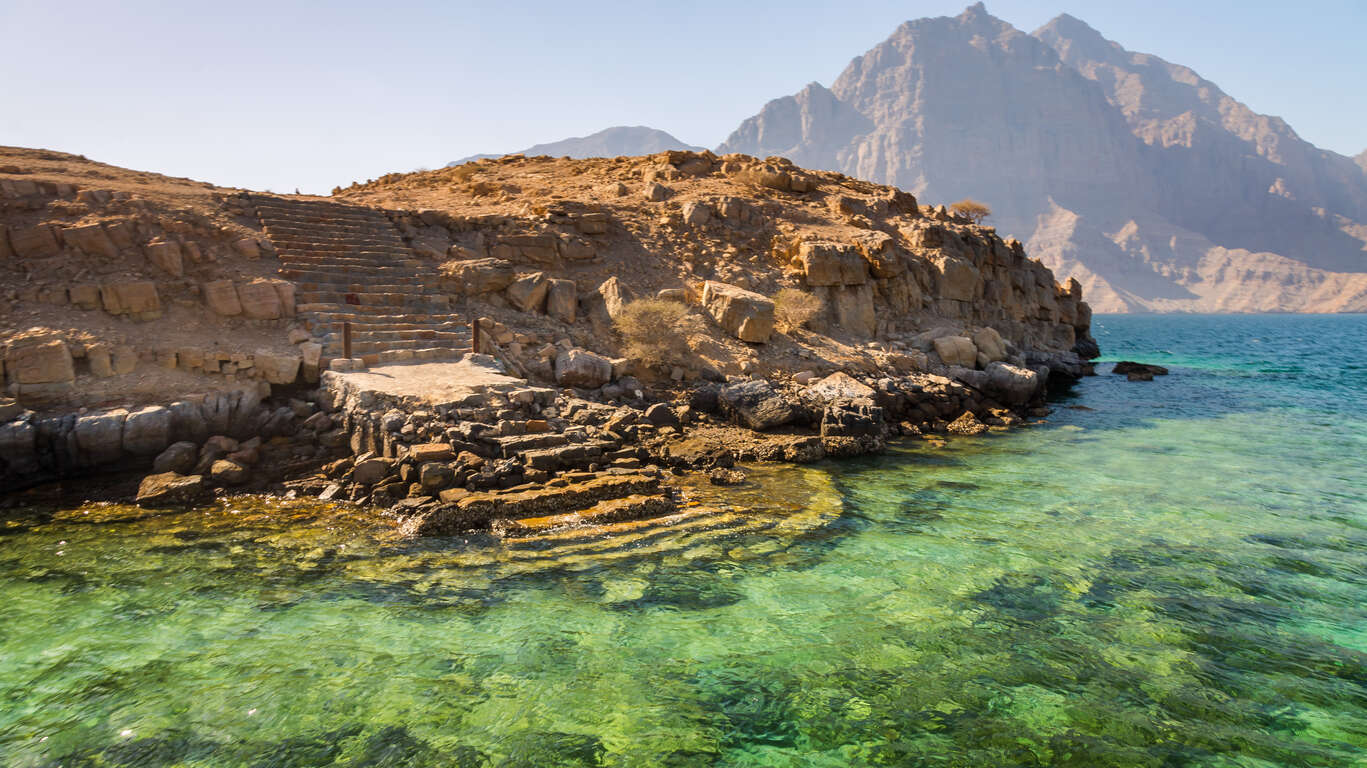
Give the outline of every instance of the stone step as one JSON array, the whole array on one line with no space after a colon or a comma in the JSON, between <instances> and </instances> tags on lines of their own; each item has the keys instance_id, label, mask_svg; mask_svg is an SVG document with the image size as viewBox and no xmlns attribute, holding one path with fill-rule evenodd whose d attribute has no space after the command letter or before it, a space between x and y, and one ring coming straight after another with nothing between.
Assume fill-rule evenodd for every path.
<instances>
[{"instance_id":1,"label":"stone step","mask_svg":"<svg viewBox=\"0 0 1367 768\"><path fill-rule=\"evenodd\" d=\"M569 439L563 434L548 432L550 433L505 436L495 438L491 441L497 446L501 456L507 458L531 450L557 447L569 444Z\"/></svg>"},{"instance_id":2,"label":"stone step","mask_svg":"<svg viewBox=\"0 0 1367 768\"><path fill-rule=\"evenodd\" d=\"M353 296L364 306L376 306L403 307L415 302L433 301L438 297L443 300L450 301L444 294L426 293L422 286L414 286L406 291L376 292L361 292L306 290L296 292L296 302L307 304L332 303L347 303L346 296Z\"/></svg>"},{"instance_id":3,"label":"stone step","mask_svg":"<svg viewBox=\"0 0 1367 768\"><path fill-rule=\"evenodd\" d=\"M387 219L383 221L331 221L325 220L309 222L275 218L271 218L269 223L265 225L267 231L272 234L291 235L306 235L323 234L331 236L378 235L399 238L399 232Z\"/></svg>"},{"instance_id":4,"label":"stone step","mask_svg":"<svg viewBox=\"0 0 1367 768\"><path fill-rule=\"evenodd\" d=\"M373 268L400 268L416 270L422 267L422 262L410 253L405 256L394 254L380 254L372 252L362 252L348 255L301 253L284 252L279 255L281 266L287 268L315 269L328 270L349 266L359 269Z\"/></svg>"},{"instance_id":5,"label":"stone step","mask_svg":"<svg viewBox=\"0 0 1367 768\"><path fill-rule=\"evenodd\" d=\"M422 321L434 318L450 321L454 316L449 306L406 307L402 312L393 307L377 307L332 303L300 304L296 303L296 314L307 315L312 319L321 319L327 322L373 319Z\"/></svg>"},{"instance_id":6,"label":"stone step","mask_svg":"<svg viewBox=\"0 0 1367 768\"><path fill-rule=\"evenodd\" d=\"M353 356L378 355L383 352L437 348L454 350L469 351L470 344L468 340L445 340L441 339L429 340L422 339L401 341L371 341L354 337L352 347ZM326 352L341 353L344 348L340 341L335 344L331 343L323 345ZM371 360L367 364L373 364Z\"/></svg>"},{"instance_id":7,"label":"stone step","mask_svg":"<svg viewBox=\"0 0 1367 768\"><path fill-rule=\"evenodd\" d=\"M597 525L590 525L547 532L529 536L504 535L503 545L510 549L509 555L526 557L530 554L565 554L592 549L601 551L604 546L621 547L636 545L662 536L682 535L703 530L729 529L745 520L741 514L712 507L694 506L661 516Z\"/></svg>"},{"instance_id":8,"label":"stone step","mask_svg":"<svg viewBox=\"0 0 1367 768\"><path fill-rule=\"evenodd\" d=\"M601 501L586 509L572 512L527 518L498 520L493 525L494 534L502 536L522 537L552 532L557 530L588 525L601 525L645 518L659 517L677 510L676 502L666 494L633 494L627 496Z\"/></svg>"},{"instance_id":9,"label":"stone step","mask_svg":"<svg viewBox=\"0 0 1367 768\"><path fill-rule=\"evenodd\" d=\"M468 345L471 337L468 332L421 329L409 330L381 331L353 328L352 338L354 342L360 340L377 343L420 340L425 341L438 341L450 343L459 343ZM342 335L338 333L321 337L326 344L342 344Z\"/></svg>"},{"instance_id":10,"label":"stone step","mask_svg":"<svg viewBox=\"0 0 1367 768\"><path fill-rule=\"evenodd\" d=\"M306 268L292 267L283 267L277 270L277 274L296 282L314 282L323 283L350 280L357 276L372 278L414 280L422 277L417 271L410 268L395 266L351 265L341 265L328 268L320 268L313 266Z\"/></svg>"}]
</instances>

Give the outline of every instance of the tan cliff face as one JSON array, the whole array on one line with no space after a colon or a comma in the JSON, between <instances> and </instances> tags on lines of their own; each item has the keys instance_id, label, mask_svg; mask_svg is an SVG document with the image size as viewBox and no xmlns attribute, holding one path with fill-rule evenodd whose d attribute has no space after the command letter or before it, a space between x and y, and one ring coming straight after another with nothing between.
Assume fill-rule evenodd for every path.
<instances>
[{"instance_id":1,"label":"tan cliff face","mask_svg":"<svg viewBox=\"0 0 1367 768\"><path fill-rule=\"evenodd\" d=\"M309 385L343 350L343 324L354 326L354 355L372 362L440 356L469 349L471 320L488 317L485 343L518 372L542 381L554 378L550 363L566 344L611 356L623 351L612 321L625 301L657 295L685 303L700 320L682 376L750 373L783 376L806 370L924 370L944 364L976 369L996 360L1035 365L1088 351L1090 312L1076 281L1063 286L1019 244L889 187L798 167L784 160L675 151L648 156L582 160L512 156L423 173L397 174L336 192L332 199L252 193L120 169L62 153L6 148L0 150L0 264L5 275L0 340L7 393L27 407L156 403L187 393L237 390L244 385ZM783 287L817 297L822 309L803 329L774 329L774 297ZM969 344L944 358L932 342L947 335Z\"/></svg>"},{"instance_id":2,"label":"tan cliff face","mask_svg":"<svg viewBox=\"0 0 1367 768\"><path fill-rule=\"evenodd\" d=\"M990 204L999 230L1023 238L1031 251L1062 276L1078 277L1098 311L1362 311L1367 261L1367 176L1352 159L1312 147L1278 118L1258 115L1185 67L1123 49L1075 18L1063 15L1030 36L993 17L978 3L956 18L921 19L900 26L889 39L854 60L828 90L814 83L795 96L772 101L735 131L720 150L797 157L805 164L898 185L921 197L942 200L972 197Z\"/></svg>"}]
</instances>

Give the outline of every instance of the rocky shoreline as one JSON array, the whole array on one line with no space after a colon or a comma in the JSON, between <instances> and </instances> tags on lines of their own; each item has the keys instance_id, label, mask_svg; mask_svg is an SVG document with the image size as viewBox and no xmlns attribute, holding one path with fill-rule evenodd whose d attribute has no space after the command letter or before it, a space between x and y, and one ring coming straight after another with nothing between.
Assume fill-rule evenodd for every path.
<instances>
[{"instance_id":1,"label":"rocky shoreline","mask_svg":"<svg viewBox=\"0 0 1367 768\"><path fill-rule=\"evenodd\" d=\"M504 365L488 355L468 354L457 362L429 364L473 382L435 397L371 388L361 366L338 360L315 389L270 397L266 386L135 410L53 416L23 414L0 427L11 483L18 468L29 478L68 479L96 468L145 472L134 494L128 485L102 497L152 507L178 507L204 501L216 494L271 493L370 506L408 536L449 535L474 530L519 537L568 527L662 517L679 509L673 476L703 472L718 486L744 482L745 472L736 465L753 462L801 463L879 453L895 438L945 439L1024 425L1049 413L1043 402L1048 381L1068 381L1090 370L1061 359L1062 372L991 362L985 370L953 369L956 378L926 372L833 372L819 378L810 371L774 379L745 377L650 388L631 376L621 376L595 389L535 386L506 373ZM376 368L379 376L422 375L423 362ZM32 440L28 455L14 450Z\"/></svg>"}]
</instances>

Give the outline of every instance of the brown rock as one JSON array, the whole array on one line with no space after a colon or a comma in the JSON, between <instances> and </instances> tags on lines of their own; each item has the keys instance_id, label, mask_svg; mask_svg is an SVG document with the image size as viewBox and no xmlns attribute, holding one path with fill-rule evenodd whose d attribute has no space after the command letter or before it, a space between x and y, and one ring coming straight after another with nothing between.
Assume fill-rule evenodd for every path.
<instances>
[{"instance_id":1,"label":"brown rock","mask_svg":"<svg viewBox=\"0 0 1367 768\"><path fill-rule=\"evenodd\" d=\"M280 297L272 281L256 280L251 282L238 285L237 291L243 315L252 319L277 319L283 317L284 311Z\"/></svg>"},{"instance_id":2,"label":"brown rock","mask_svg":"<svg viewBox=\"0 0 1367 768\"><path fill-rule=\"evenodd\" d=\"M173 241L153 241L144 248L149 260L164 271L174 277L182 277L184 273L183 264L183 256L179 242Z\"/></svg>"},{"instance_id":3,"label":"brown rock","mask_svg":"<svg viewBox=\"0 0 1367 768\"><path fill-rule=\"evenodd\" d=\"M568 324L574 324L576 317L577 301L577 288L574 281L566 279L552 279L548 281L547 298L547 312L552 318Z\"/></svg>"},{"instance_id":4,"label":"brown rock","mask_svg":"<svg viewBox=\"0 0 1367 768\"><path fill-rule=\"evenodd\" d=\"M510 284L506 290L507 297L514 306L524 312L539 312L543 310L548 290L548 282L545 277L544 273L538 272L523 276Z\"/></svg>"},{"instance_id":5,"label":"brown rock","mask_svg":"<svg viewBox=\"0 0 1367 768\"><path fill-rule=\"evenodd\" d=\"M9 233L9 243L12 250L18 257L26 259L34 259L51 258L61 254L61 246L51 226L42 225L29 228L10 228Z\"/></svg>"},{"instance_id":6,"label":"brown rock","mask_svg":"<svg viewBox=\"0 0 1367 768\"><path fill-rule=\"evenodd\" d=\"M231 280L218 280L205 283L202 287L202 292L205 302L213 312L219 315L228 317L242 314L242 308L235 285Z\"/></svg>"},{"instance_id":7,"label":"brown rock","mask_svg":"<svg viewBox=\"0 0 1367 768\"><path fill-rule=\"evenodd\" d=\"M101 298L105 311L117 315L128 315L134 319L149 320L160 317L162 307L155 283L144 281L140 282L105 284L100 287Z\"/></svg>"},{"instance_id":8,"label":"brown rock","mask_svg":"<svg viewBox=\"0 0 1367 768\"><path fill-rule=\"evenodd\" d=\"M62 230L62 239L68 244L74 246L88 255L109 260L117 259L120 255L118 248L100 224L82 226L68 227Z\"/></svg>"},{"instance_id":9,"label":"brown rock","mask_svg":"<svg viewBox=\"0 0 1367 768\"><path fill-rule=\"evenodd\" d=\"M141 482L134 502L140 506L152 508L161 507L172 507L191 504L204 493L204 484L203 477L199 475L182 475L175 472L165 472L146 476Z\"/></svg>"},{"instance_id":10,"label":"brown rock","mask_svg":"<svg viewBox=\"0 0 1367 768\"><path fill-rule=\"evenodd\" d=\"M804 242L799 248L798 258L801 263L807 284L812 287L823 286L862 285L868 281L869 266L867 260L859 252L855 246L829 242Z\"/></svg>"},{"instance_id":11,"label":"brown rock","mask_svg":"<svg viewBox=\"0 0 1367 768\"><path fill-rule=\"evenodd\" d=\"M768 342L774 327L774 304L771 300L759 294L731 285L714 281L706 281L702 298L703 306L722 328L735 337L747 342L758 343Z\"/></svg>"},{"instance_id":12,"label":"brown rock","mask_svg":"<svg viewBox=\"0 0 1367 768\"><path fill-rule=\"evenodd\" d=\"M11 342L5 356L5 368L11 381L17 382L21 385L50 384L71 384L75 379L74 365L70 349L62 339L51 336L38 336Z\"/></svg>"}]
</instances>

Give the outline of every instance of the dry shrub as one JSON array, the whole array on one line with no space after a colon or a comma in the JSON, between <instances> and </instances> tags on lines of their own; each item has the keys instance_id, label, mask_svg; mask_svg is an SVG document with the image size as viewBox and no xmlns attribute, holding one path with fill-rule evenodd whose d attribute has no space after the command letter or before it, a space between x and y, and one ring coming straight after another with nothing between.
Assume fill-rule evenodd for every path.
<instances>
[{"instance_id":1,"label":"dry shrub","mask_svg":"<svg viewBox=\"0 0 1367 768\"><path fill-rule=\"evenodd\" d=\"M981 202L968 198L966 198L950 205L950 209L954 214L968 218L975 224L980 224L986 217L990 216L992 212L989 206Z\"/></svg>"},{"instance_id":2,"label":"dry shrub","mask_svg":"<svg viewBox=\"0 0 1367 768\"><path fill-rule=\"evenodd\" d=\"M626 356L639 360L649 365L684 365L690 362L693 356L688 337L701 330L700 323L684 304L666 299L646 298L627 302L613 323L624 342Z\"/></svg>"},{"instance_id":3,"label":"dry shrub","mask_svg":"<svg viewBox=\"0 0 1367 768\"><path fill-rule=\"evenodd\" d=\"M782 288L773 298L775 309L775 322L781 332L787 333L799 329L818 315L823 310L823 302L819 297L795 288Z\"/></svg>"}]
</instances>

